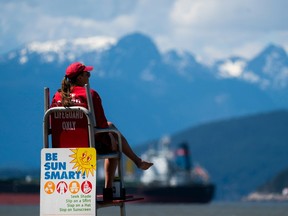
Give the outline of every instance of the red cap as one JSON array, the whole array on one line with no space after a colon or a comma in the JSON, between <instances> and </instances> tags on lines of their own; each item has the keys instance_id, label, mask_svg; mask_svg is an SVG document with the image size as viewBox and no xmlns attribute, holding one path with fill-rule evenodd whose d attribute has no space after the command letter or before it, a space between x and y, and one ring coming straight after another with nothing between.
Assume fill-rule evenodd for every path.
<instances>
[{"instance_id":1,"label":"red cap","mask_svg":"<svg viewBox=\"0 0 288 216\"><path fill-rule=\"evenodd\" d=\"M86 72L91 71L93 70L93 66L86 66L83 64L79 62L75 62L71 64L67 67L66 72L66 76L70 79L74 77L80 73L82 72Z\"/></svg>"}]
</instances>

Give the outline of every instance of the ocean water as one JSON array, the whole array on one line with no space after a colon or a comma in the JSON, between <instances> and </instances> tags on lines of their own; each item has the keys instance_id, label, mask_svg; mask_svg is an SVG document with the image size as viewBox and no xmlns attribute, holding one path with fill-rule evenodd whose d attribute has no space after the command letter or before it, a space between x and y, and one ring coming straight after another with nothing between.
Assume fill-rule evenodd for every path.
<instances>
[{"instance_id":1,"label":"ocean water","mask_svg":"<svg viewBox=\"0 0 288 216\"><path fill-rule=\"evenodd\" d=\"M283 202L279 203L275 202L267 202L263 203L251 202L213 202L209 204L126 204L126 215L129 216L284 216L288 215L288 202ZM39 216L39 206L31 206L21 205L20 206L10 205L0 206L0 216ZM98 216L115 216L120 215L120 207L109 207L109 208L98 209Z\"/></svg>"}]
</instances>

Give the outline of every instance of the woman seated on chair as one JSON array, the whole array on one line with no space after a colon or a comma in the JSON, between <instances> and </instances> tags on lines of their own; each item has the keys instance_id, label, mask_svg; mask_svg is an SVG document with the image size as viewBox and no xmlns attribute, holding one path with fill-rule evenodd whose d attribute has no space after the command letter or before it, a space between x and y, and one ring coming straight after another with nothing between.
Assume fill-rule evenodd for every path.
<instances>
[{"instance_id":1,"label":"woman seated on chair","mask_svg":"<svg viewBox=\"0 0 288 216\"><path fill-rule=\"evenodd\" d=\"M56 104L62 106L82 105L88 108L87 101L86 91L84 86L89 83L90 72L94 68L91 66L86 66L79 62L74 62L67 67L65 76L62 82L62 86L54 96L51 104ZM96 91L91 89L91 94L93 102L95 116L96 118L96 126L99 128L110 128L117 129L112 123L107 121L102 105L101 99L99 95ZM115 135L104 133L100 133L95 136L95 140L97 144L101 142L102 146L96 145L97 153L107 153L117 150L117 140ZM125 155L132 160L139 169L146 170L150 168L154 164L143 160L136 155L131 148L124 136L121 133L122 145L122 150ZM117 166L117 159L105 159L105 187L104 192L112 190L112 186Z\"/></svg>"}]
</instances>

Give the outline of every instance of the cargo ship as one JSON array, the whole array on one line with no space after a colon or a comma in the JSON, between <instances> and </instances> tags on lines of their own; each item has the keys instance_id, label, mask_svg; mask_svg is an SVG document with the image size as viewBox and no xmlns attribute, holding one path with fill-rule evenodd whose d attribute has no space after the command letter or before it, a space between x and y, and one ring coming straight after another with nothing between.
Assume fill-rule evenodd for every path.
<instances>
[{"instance_id":1,"label":"cargo ship","mask_svg":"<svg viewBox=\"0 0 288 216\"><path fill-rule=\"evenodd\" d=\"M141 156L143 159L154 163L154 165L149 169L143 172L140 178L140 183L133 189L128 186L127 191L138 195L144 197L144 202L177 203L208 203L212 201L215 193L215 186L211 181L208 172L198 164L193 164L188 144L186 143L181 143L174 152L170 148L170 141L169 137L163 137L159 143L157 149L151 148Z\"/></svg>"}]
</instances>

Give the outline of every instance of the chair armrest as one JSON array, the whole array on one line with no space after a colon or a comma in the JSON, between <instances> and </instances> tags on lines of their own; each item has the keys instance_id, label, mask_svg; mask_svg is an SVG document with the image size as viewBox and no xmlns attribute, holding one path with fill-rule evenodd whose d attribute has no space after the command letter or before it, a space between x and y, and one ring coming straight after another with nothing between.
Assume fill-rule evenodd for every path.
<instances>
[{"instance_id":1,"label":"chair armrest","mask_svg":"<svg viewBox=\"0 0 288 216\"><path fill-rule=\"evenodd\" d=\"M122 152L122 141L121 136L122 136L120 132L116 129L107 128L105 129L94 128L94 132L95 134L100 133L115 133L117 135L118 139L118 146L119 152Z\"/></svg>"}]
</instances>

